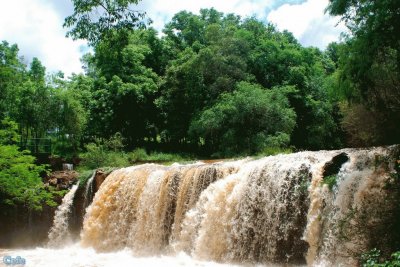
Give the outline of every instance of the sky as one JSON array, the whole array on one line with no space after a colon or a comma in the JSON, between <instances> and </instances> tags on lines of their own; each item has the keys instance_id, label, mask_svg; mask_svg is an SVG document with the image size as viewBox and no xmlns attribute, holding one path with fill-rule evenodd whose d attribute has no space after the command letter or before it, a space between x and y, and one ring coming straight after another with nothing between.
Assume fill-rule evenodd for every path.
<instances>
[{"instance_id":1,"label":"sky","mask_svg":"<svg viewBox=\"0 0 400 267\"><path fill-rule=\"evenodd\" d=\"M213 7L219 11L226 13L234 13L244 17L254 16L266 23L270 22L276 25L279 30L289 30L305 46L314 46L323 49L331 42L339 40L341 32L345 31L344 24L338 23L340 19L327 15L324 11L330 0L202 0L142 0L138 5L137 10L145 11L153 21L152 27L161 31L165 23L171 20L174 14L182 10L187 10L197 14L201 8L209 8ZM24 63L29 64L33 57L37 57L46 67L48 72L62 71L68 76L72 73L82 73L82 68L80 59L83 54L90 51L84 40L73 41L65 36L66 30L62 26L65 17L73 13L72 0L11 0L3 2L0 11L0 41L5 40L12 44L16 43L20 49L20 55L24 57Z\"/></svg>"}]
</instances>

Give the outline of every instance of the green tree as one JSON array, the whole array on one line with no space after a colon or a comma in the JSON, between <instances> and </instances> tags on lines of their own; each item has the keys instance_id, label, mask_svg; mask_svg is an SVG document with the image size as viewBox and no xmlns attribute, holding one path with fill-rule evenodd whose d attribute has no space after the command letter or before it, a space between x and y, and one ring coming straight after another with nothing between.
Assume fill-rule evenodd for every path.
<instances>
[{"instance_id":1,"label":"green tree","mask_svg":"<svg viewBox=\"0 0 400 267\"><path fill-rule=\"evenodd\" d=\"M94 71L98 77L94 76L94 81L91 95L92 99L89 107L92 118L89 122L89 128L95 123L94 129L99 130L100 137L108 138L119 131L125 138L129 146L133 146L144 142L145 138L155 140L158 131L155 124L159 115L154 102L159 90L160 80L159 76L154 72L152 68L146 66L146 60L153 56L150 44L148 43L149 39L141 38L147 34L141 31L137 31L127 35L117 31L114 32L97 44L92 62Z\"/></svg>"},{"instance_id":2,"label":"green tree","mask_svg":"<svg viewBox=\"0 0 400 267\"><path fill-rule=\"evenodd\" d=\"M348 38L344 47L340 50L338 80L338 91L342 94L349 105L361 105L361 107L347 108L344 112L348 131L352 140L366 140L358 143L354 145L372 145L398 143L400 139L400 127L394 121L400 120L400 8L400 2L395 0L387 0L377 1L367 0L363 1L359 0L346 1L342 0L331 0L328 9L331 15L340 15L346 23L351 34ZM370 130L366 129L366 134L369 138L358 137L351 133L351 129L362 124L364 119L370 117L368 114L373 114L374 119L367 119L372 124ZM349 118L361 118L359 120Z\"/></svg>"},{"instance_id":3,"label":"green tree","mask_svg":"<svg viewBox=\"0 0 400 267\"><path fill-rule=\"evenodd\" d=\"M0 135L0 204L1 209L0 213L5 213L14 206L21 205L29 209L41 209L44 204L53 206L57 204L53 200L53 196L52 192L45 189L41 179L41 174L46 171L45 166L34 165L35 158L30 155L29 151L20 151L16 143L18 139L16 123L7 119L1 120Z\"/></svg>"},{"instance_id":4,"label":"green tree","mask_svg":"<svg viewBox=\"0 0 400 267\"><path fill-rule=\"evenodd\" d=\"M219 155L228 156L239 154L253 154L259 152L268 147L286 147L289 143L291 133L295 125L296 113L290 108L286 94L294 90L292 87L278 88L267 90L258 85L242 82L237 84L237 90L231 93L224 93L216 104L200 113L191 123L190 131L193 136L198 138L199 142L203 142L213 152Z\"/></svg>"},{"instance_id":5,"label":"green tree","mask_svg":"<svg viewBox=\"0 0 400 267\"><path fill-rule=\"evenodd\" d=\"M67 32L67 36L70 36L74 39L84 39L88 40L89 44L95 45L97 43L104 37L114 30L129 30L146 25L143 20L145 17L145 12L136 11L132 10L130 6L138 4L139 0L73 0L74 8L74 12L71 16L66 17L63 26L71 29Z\"/></svg>"},{"instance_id":6,"label":"green tree","mask_svg":"<svg viewBox=\"0 0 400 267\"><path fill-rule=\"evenodd\" d=\"M18 54L19 50L17 45L11 45L5 41L0 42L0 118L6 116L12 116L15 110L15 104L17 97L17 93L16 86L25 80L26 80L26 67L21 61Z\"/></svg>"}]
</instances>

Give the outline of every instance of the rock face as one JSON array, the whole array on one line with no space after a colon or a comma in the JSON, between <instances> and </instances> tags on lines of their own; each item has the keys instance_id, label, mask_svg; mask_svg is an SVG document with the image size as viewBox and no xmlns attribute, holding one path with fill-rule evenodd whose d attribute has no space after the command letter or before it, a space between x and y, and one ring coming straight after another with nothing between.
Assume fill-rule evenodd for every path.
<instances>
[{"instance_id":1,"label":"rock face","mask_svg":"<svg viewBox=\"0 0 400 267\"><path fill-rule=\"evenodd\" d=\"M105 180L110 173L108 172L106 172L100 169L99 168L96 172L94 179L94 188L95 188L94 192L97 192L99 189L101 185Z\"/></svg>"},{"instance_id":2,"label":"rock face","mask_svg":"<svg viewBox=\"0 0 400 267\"><path fill-rule=\"evenodd\" d=\"M44 179L44 182L46 186L53 186L58 190L65 190L70 188L77 181L78 177L78 173L75 171L55 171L50 174L50 176Z\"/></svg>"},{"instance_id":3,"label":"rock face","mask_svg":"<svg viewBox=\"0 0 400 267\"><path fill-rule=\"evenodd\" d=\"M343 152L333 157L331 161L327 162L324 167L323 176L324 177L326 177L332 175L338 174L339 171L342 165L346 162L350 160L349 156L345 153Z\"/></svg>"},{"instance_id":4,"label":"rock face","mask_svg":"<svg viewBox=\"0 0 400 267\"><path fill-rule=\"evenodd\" d=\"M70 219L70 230L72 234L75 238L78 238L82 227L83 221L86 211L86 205L90 204L95 194L110 173L111 172L106 172L101 169L95 171L93 179L89 179L86 184L80 185L75 195L73 202L72 213ZM92 190L87 190L88 187L92 188Z\"/></svg>"}]
</instances>

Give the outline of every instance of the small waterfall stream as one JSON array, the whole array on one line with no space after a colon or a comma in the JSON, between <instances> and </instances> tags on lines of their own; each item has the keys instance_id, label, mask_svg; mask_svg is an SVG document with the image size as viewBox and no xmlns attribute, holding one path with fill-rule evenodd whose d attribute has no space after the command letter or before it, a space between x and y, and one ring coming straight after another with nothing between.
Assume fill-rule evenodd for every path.
<instances>
[{"instance_id":1,"label":"small waterfall stream","mask_svg":"<svg viewBox=\"0 0 400 267\"><path fill-rule=\"evenodd\" d=\"M96 174L96 171L94 171L92 175L88 180L85 186L84 199L83 208L86 209L90 204L93 198L94 188L93 182Z\"/></svg>"},{"instance_id":2,"label":"small waterfall stream","mask_svg":"<svg viewBox=\"0 0 400 267\"><path fill-rule=\"evenodd\" d=\"M73 185L69 192L65 195L60 206L56 210L54 218L53 225L49 232L48 236L49 240L48 245L51 247L58 247L72 241L70 236L69 229L69 216L71 213L71 205L72 207L74 197L79 185L79 181L77 184Z\"/></svg>"}]
</instances>

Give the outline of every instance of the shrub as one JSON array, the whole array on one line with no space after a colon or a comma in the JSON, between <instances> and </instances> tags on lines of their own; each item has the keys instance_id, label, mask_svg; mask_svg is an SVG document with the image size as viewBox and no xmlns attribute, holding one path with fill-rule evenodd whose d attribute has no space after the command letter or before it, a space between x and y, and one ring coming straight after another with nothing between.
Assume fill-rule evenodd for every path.
<instances>
[{"instance_id":1,"label":"shrub","mask_svg":"<svg viewBox=\"0 0 400 267\"><path fill-rule=\"evenodd\" d=\"M47 190L44 186L41 179L41 174L47 172L46 165L34 165L35 157L31 156L28 150L21 151L15 143L18 138L16 124L8 120L3 120L0 125L0 207L0 213L5 212L4 208L10 208L17 205L22 205L30 209L37 210L41 210L43 205L55 206L56 204L53 199L54 193L51 189Z\"/></svg>"},{"instance_id":2,"label":"shrub","mask_svg":"<svg viewBox=\"0 0 400 267\"><path fill-rule=\"evenodd\" d=\"M130 162L135 162L142 161L146 160L148 156L146 150L142 148L138 148L133 151L129 153L128 154L128 158Z\"/></svg>"},{"instance_id":3,"label":"shrub","mask_svg":"<svg viewBox=\"0 0 400 267\"><path fill-rule=\"evenodd\" d=\"M118 133L109 139L104 141L97 139L93 142L86 145L86 152L81 155L82 161L81 166L85 169L95 169L101 167L122 167L129 166L129 159L127 154L121 151L123 147L122 143L123 137Z\"/></svg>"},{"instance_id":4,"label":"shrub","mask_svg":"<svg viewBox=\"0 0 400 267\"><path fill-rule=\"evenodd\" d=\"M387 260L381 260L381 251L375 248L361 255L361 266L364 267L400 267L400 251L398 251L392 254L391 258Z\"/></svg>"}]
</instances>

